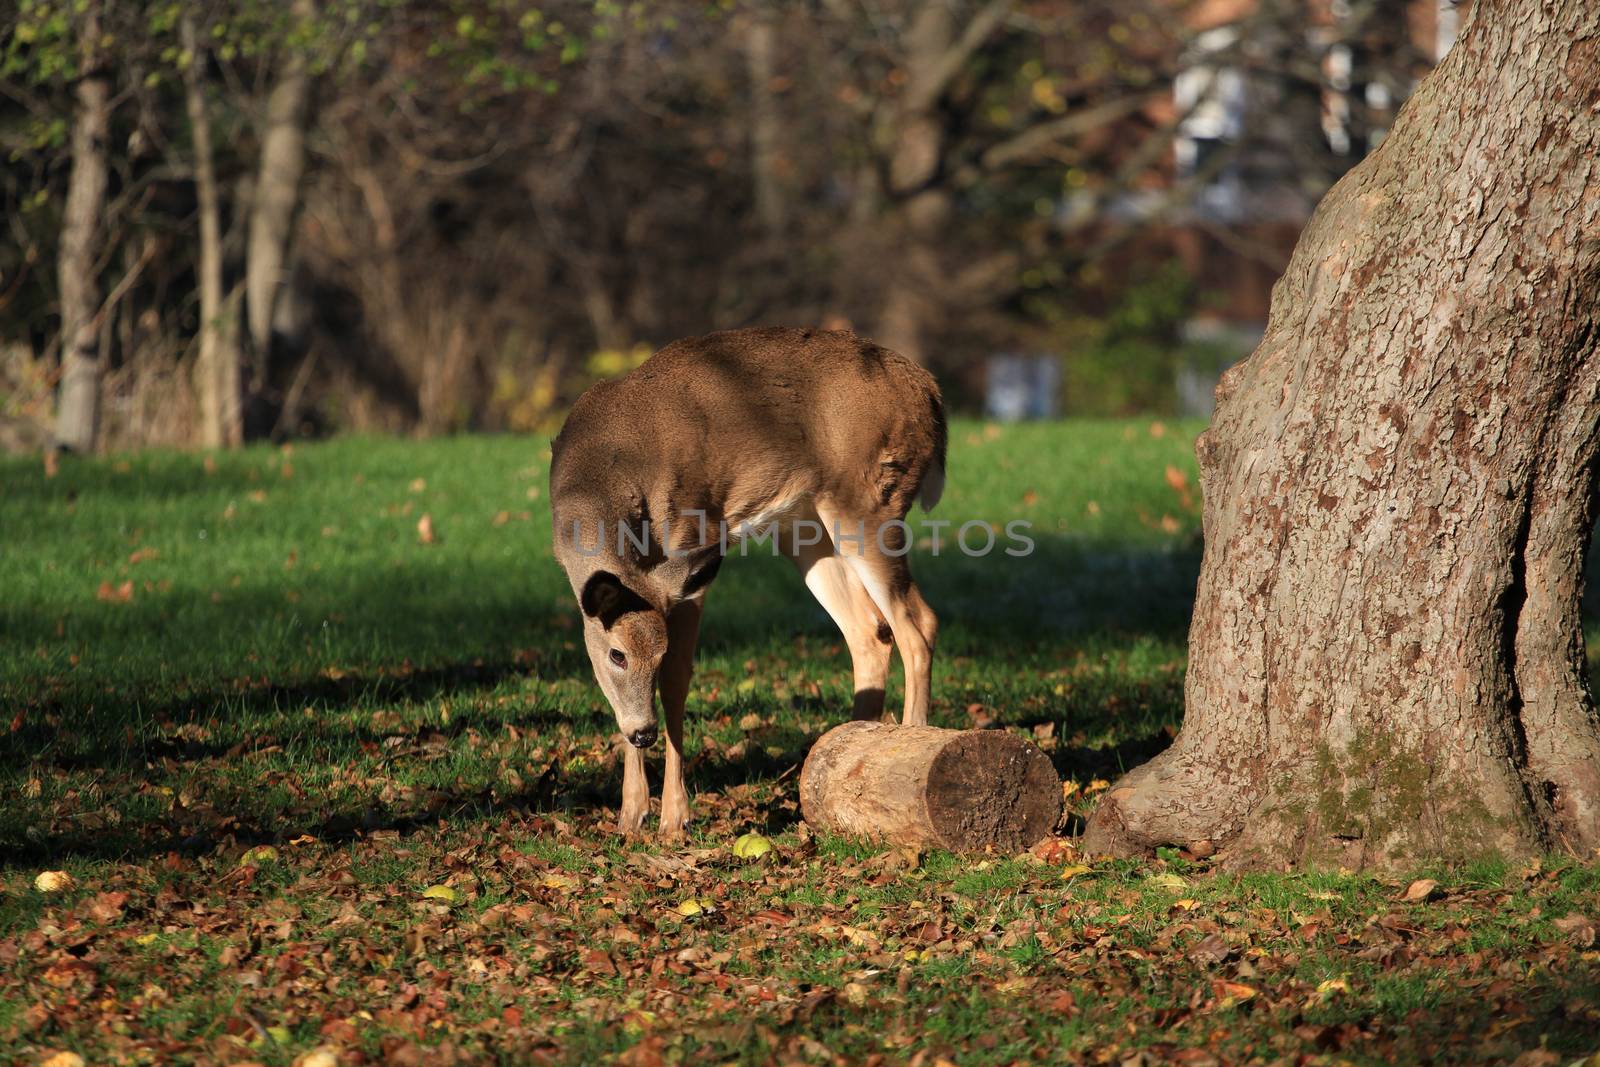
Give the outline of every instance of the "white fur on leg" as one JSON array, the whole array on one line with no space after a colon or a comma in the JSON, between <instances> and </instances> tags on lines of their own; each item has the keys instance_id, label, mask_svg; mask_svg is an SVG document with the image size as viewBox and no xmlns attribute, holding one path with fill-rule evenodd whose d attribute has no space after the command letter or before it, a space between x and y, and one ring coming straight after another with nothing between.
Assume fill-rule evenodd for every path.
<instances>
[{"instance_id":1,"label":"white fur on leg","mask_svg":"<svg viewBox=\"0 0 1600 1067\"><path fill-rule=\"evenodd\" d=\"M639 833L649 812L649 786L645 768L645 758L642 750L625 743L622 801L617 822L617 831L626 834Z\"/></svg>"}]
</instances>

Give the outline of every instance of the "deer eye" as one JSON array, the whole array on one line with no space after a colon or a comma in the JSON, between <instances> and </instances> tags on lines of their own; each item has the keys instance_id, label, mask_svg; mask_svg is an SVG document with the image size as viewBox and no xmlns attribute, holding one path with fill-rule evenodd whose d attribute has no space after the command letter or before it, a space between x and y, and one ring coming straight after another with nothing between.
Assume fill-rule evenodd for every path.
<instances>
[{"instance_id":1,"label":"deer eye","mask_svg":"<svg viewBox=\"0 0 1600 1067\"><path fill-rule=\"evenodd\" d=\"M627 665L627 657L620 649L612 648L609 653L609 658L612 664L619 668L626 669Z\"/></svg>"}]
</instances>

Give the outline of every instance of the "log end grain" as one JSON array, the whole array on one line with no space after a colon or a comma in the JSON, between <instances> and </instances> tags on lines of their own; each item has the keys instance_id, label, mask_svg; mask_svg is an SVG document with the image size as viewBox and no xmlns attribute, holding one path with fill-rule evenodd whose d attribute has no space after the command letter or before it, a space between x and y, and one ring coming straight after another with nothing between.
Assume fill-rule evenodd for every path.
<instances>
[{"instance_id":1,"label":"log end grain","mask_svg":"<svg viewBox=\"0 0 1600 1067\"><path fill-rule=\"evenodd\" d=\"M1035 746L1000 731L966 731L941 749L930 769L926 795L930 822L936 830L942 846L952 851L975 851L991 846L1005 852L1023 851L1051 833L1062 815L1062 783L1049 758Z\"/></svg>"}]
</instances>

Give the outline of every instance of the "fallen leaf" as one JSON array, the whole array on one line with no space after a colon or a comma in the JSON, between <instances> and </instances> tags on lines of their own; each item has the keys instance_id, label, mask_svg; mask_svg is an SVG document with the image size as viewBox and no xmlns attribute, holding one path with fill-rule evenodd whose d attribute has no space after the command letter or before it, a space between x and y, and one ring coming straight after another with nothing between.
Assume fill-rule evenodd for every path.
<instances>
[{"instance_id":1,"label":"fallen leaf","mask_svg":"<svg viewBox=\"0 0 1600 1067\"><path fill-rule=\"evenodd\" d=\"M280 852L272 845L260 845L247 850L240 858L240 865L260 866L266 863L278 861Z\"/></svg>"},{"instance_id":2,"label":"fallen leaf","mask_svg":"<svg viewBox=\"0 0 1600 1067\"><path fill-rule=\"evenodd\" d=\"M460 894L453 888L447 885L440 884L427 887L421 894L423 898L439 901L443 903L453 905L460 901Z\"/></svg>"},{"instance_id":3,"label":"fallen leaf","mask_svg":"<svg viewBox=\"0 0 1600 1067\"><path fill-rule=\"evenodd\" d=\"M1403 895L1404 900L1413 902L1426 901L1433 895L1438 885L1437 881L1432 879L1418 879L1410 884Z\"/></svg>"},{"instance_id":4,"label":"fallen leaf","mask_svg":"<svg viewBox=\"0 0 1600 1067\"><path fill-rule=\"evenodd\" d=\"M1189 883L1181 876L1171 872L1165 872L1153 875L1146 879L1147 884L1169 890L1181 890L1189 888Z\"/></svg>"},{"instance_id":5,"label":"fallen leaf","mask_svg":"<svg viewBox=\"0 0 1600 1067\"><path fill-rule=\"evenodd\" d=\"M1564 917L1553 921L1552 925L1564 934L1571 943L1580 948L1587 948L1595 944L1597 936L1596 926L1593 920L1576 913L1571 913Z\"/></svg>"},{"instance_id":6,"label":"fallen leaf","mask_svg":"<svg viewBox=\"0 0 1600 1067\"><path fill-rule=\"evenodd\" d=\"M1232 950L1223 935L1212 933L1193 946L1188 953L1190 959L1203 966L1213 965L1226 961Z\"/></svg>"},{"instance_id":7,"label":"fallen leaf","mask_svg":"<svg viewBox=\"0 0 1600 1067\"><path fill-rule=\"evenodd\" d=\"M328 1046L320 1046L294 1059L294 1067L338 1067L339 1060L335 1049Z\"/></svg>"},{"instance_id":8,"label":"fallen leaf","mask_svg":"<svg viewBox=\"0 0 1600 1067\"><path fill-rule=\"evenodd\" d=\"M1223 980L1219 980L1213 983L1213 989L1219 999L1216 1007L1224 1009L1249 1001L1258 995L1258 990L1251 986L1241 983Z\"/></svg>"},{"instance_id":9,"label":"fallen leaf","mask_svg":"<svg viewBox=\"0 0 1600 1067\"><path fill-rule=\"evenodd\" d=\"M1342 977L1322 981L1318 986L1316 992L1316 998L1324 1003L1337 994L1350 992L1347 980Z\"/></svg>"},{"instance_id":10,"label":"fallen leaf","mask_svg":"<svg viewBox=\"0 0 1600 1067\"><path fill-rule=\"evenodd\" d=\"M1510 1062L1510 1067L1559 1067L1563 1058L1556 1053L1544 1048L1535 1048L1526 1050Z\"/></svg>"},{"instance_id":11,"label":"fallen leaf","mask_svg":"<svg viewBox=\"0 0 1600 1067\"><path fill-rule=\"evenodd\" d=\"M1076 849L1067 839L1059 837L1047 837L1031 847L1030 852L1041 861L1051 864L1064 862L1076 858Z\"/></svg>"},{"instance_id":12,"label":"fallen leaf","mask_svg":"<svg viewBox=\"0 0 1600 1067\"><path fill-rule=\"evenodd\" d=\"M86 1062L83 1057L73 1051L58 1051L47 1055L39 1061L39 1067L85 1067Z\"/></svg>"},{"instance_id":13,"label":"fallen leaf","mask_svg":"<svg viewBox=\"0 0 1600 1067\"><path fill-rule=\"evenodd\" d=\"M1060 877L1064 880L1069 880L1079 876L1094 873L1091 867L1081 864L1074 864L1064 868Z\"/></svg>"},{"instance_id":14,"label":"fallen leaf","mask_svg":"<svg viewBox=\"0 0 1600 1067\"><path fill-rule=\"evenodd\" d=\"M848 925L840 928L840 932L846 941L869 952L875 952L882 948L880 939L869 931Z\"/></svg>"},{"instance_id":15,"label":"fallen leaf","mask_svg":"<svg viewBox=\"0 0 1600 1067\"><path fill-rule=\"evenodd\" d=\"M98 600L113 603L125 603L131 601L134 591L134 586L132 580L127 580L114 587L110 581L101 581L96 594Z\"/></svg>"},{"instance_id":16,"label":"fallen leaf","mask_svg":"<svg viewBox=\"0 0 1600 1067\"><path fill-rule=\"evenodd\" d=\"M620 1067L661 1067L666 1062L663 1052L665 1045L665 1039L659 1035L649 1035L617 1056L614 1061Z\"/></svg>"},{"instance_id":17,"label":"fallen leaf","mask_svg":"<svg viewBox=\"0 0 1600 1067\"><path fill-rule=\"evenodd\" d=\"M424 513L420 518L417 524L417 533L420 544L436 544L438 540L430 513Z\"/></svg>"},{"instance_id":18,"label":"fallen leaf","mask_svg":"<svg viewBox=\"0 0 1600 1067\"><path fill-rule=\"evenodd\" d=\"M706 914L710 909L710 901L691 897L679 903L675 910L680 916L691 917Z\"/></svg>"},{"instance_id":19,"label":"fallen leaf","mask_svg":"<svg viewBox=\"0 0 1600 1067\"><path fill-rule=\"evenodd\" d=\"M113 892L104 892L97 895L88 903L87 910L91 917L104 924L114 922L122 916L129 894L123 890Z\"/></svg>"}]
</instances>

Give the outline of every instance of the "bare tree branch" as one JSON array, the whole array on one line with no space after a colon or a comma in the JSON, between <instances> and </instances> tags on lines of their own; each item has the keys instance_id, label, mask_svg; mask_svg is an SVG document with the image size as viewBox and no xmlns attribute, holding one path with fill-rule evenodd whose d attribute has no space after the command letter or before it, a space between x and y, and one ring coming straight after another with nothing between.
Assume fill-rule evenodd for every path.
<instances>
[{"instance_id":1,"label":"bare tree branch","mask_svg":"<svg viewBox=\"0 0 1600 1067\"><path fill-rule=\"evenodd\" d=\"M1010 138L986 149L980 157L979 166L986 171L996 170L1034 155L1059 142L1088 133L1133 114L1164 93L1148 92L1111 100L1046 121L1023 130Z\"/></svg>"},{"instance_id":2,"label":"bare tree branch","mask_svg":"<svg viewBox=\"0 0 1600 1067\"><path fill-rule=\"evenodd\" d=\"M1014 0L992 0L969 22L959 38L909 87L903 101L903 106L910 111L921 111L932 105L945 91L975 53L1010 14Z\"/></svg>"}]
</instances>

